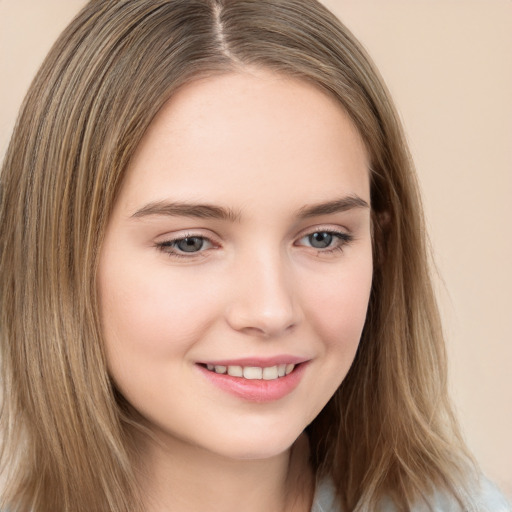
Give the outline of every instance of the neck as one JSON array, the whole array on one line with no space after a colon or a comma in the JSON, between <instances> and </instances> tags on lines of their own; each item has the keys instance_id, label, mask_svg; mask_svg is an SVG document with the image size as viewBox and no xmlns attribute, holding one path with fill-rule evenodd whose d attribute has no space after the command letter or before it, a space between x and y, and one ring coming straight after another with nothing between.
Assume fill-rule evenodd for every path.
<instances>
[{"instance_id":1,"label":"neck","mask_svg":"<svg viewBox=\"0 0 512 512\"><path fill-rule=\"evenodd\" d=\"M277 512L306 512L310 511L313 489L313 478L308 462L308 439L303 435L285 452L268 459L248 460L229 459L208 451L175 440L163 442L157 439L145 442L144 449L137 452L145 454L140 469L142 494L148 512L198 512L206 510L210 512L261 512L271 510Z\"/></svg>"}]
</instances>

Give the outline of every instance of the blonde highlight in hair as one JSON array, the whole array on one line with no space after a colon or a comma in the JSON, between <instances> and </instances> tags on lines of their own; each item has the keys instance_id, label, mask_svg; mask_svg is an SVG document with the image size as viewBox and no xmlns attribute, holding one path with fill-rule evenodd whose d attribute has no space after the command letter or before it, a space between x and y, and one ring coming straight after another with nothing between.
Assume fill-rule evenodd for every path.
<instances>
[{"instance_id":1,"label":"blonde highlight in hair","mask_svg":"<svg viewBox=\"0 0 512 512\"><path fill-rule=\"evenodd\" d=\"M384 84L360 44L332 14L314 0L97 0L89 3L62 34L43 64L26 97L0 174L0 323L2 379L1 464L8 484L1 503L12 511L97 511L128 512L143 510L132 462L135 456L130 437L137 420L112 385L107 372L97 300L96 269L105 227L130 158L156 113L178 88L197 78L258 66L309 81L336 98L350 115L366 144L372 165L372 211L375 259L374 279L367 320L355 362L339 390L308 428L312 452L312 463L318 477L330 475L345 511L375 510L386 495L395 501L400 510L408 510L417 499L428 502L435 488L444 489L465 504L467 483L472 468L448 401L443 337L430 278L422 209L412 164L398 118Z\"/></svg>"}]
</instances>

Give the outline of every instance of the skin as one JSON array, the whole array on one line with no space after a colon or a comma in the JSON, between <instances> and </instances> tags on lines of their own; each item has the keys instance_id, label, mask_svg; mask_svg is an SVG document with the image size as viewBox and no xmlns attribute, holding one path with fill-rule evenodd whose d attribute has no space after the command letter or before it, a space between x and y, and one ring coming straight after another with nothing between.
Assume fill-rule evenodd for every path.
<instances>
[{"instance_id":1,"label":"skin","mask_svg":"<svg viewBox=\"0 0 512 512\"><path fill-rule=\"evenodd\" d=\"M196 81L178 90L152 123L130 165L109 222L101 254L98 281L102 318L109 370L119 390L141 415L154 436L140 440L141 481L149 510L198 511L243 511L308 510L312 497L311 473L307 465L307 444L301 434L338 388L354 358L364 324L372 278L372 250L370 209L369 163L365 147L355 127L337 102L311 84L256 68ZM297 387L283 398L264 402L246 400L216 387L199 368L198 363L248 357L270 357L286 354L308 361ZM154 212L163 202L202 203L230 210L230 218L207 218ZM303 212L318 204L348 198L360 200L360 204L336 212ZM309 235L334 231L327 247L312 247L318 242ZM182 252L184 237L194 238L196 252Z\"/></svg>"}]
</instances>

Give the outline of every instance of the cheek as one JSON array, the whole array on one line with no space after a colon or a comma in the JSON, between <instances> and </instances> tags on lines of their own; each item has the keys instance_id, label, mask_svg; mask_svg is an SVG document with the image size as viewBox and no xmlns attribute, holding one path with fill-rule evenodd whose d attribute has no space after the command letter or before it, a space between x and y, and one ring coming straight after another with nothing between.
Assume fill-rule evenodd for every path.
<instances>
[{"instance_id":1,"label":"cheek","mask_svg":"<svg viewBox=\"0 0 512 512\"><path fill-rule=\"evenodd\" d=\"M315 342L316 356L311 365L311 380L307 387L307 394L303 397L304 404L308 404L304 418L306 424L311 422L334 394L346 376L353 362L360 340L365 321L372 280L371 248L364 252L358 252L358 257L333 266L326 271L315 275L315 279L303 280L302 282L314 283L314 286L301 286L305 316L308 320L307 328Z\"/></svg>"},{"instance_id":2,"label":"cheek","mask_svg":"<svg viewBox=\"0 0 512 512\"><path fill-rule=\"evenodd\" d=\"M103 328L107 347L107 354L117 358L159 358L186 351L215 318L216 303L209 288L201 285L201 279L193 279L185 272L174 272L169 268L167 272L150 272L151 265L121 264L117 261L103 266L100 276L100 296Z\"/></svg>"},{"instance_id":3,"label":"cheek","mask_svg":"<svg viewBox=\"0 0 512 512\"><path fill-rule=\"evenodd\" d=\"M310 299L308 303L309 316L313 321L322 338L327 345L337 345L341 343L358 344L366 317L372 281L372 260L368 257L357 262L357 265L352 265L330 275L326 275L316 279L315 285L310 292Z\"/></svg>"},{"instance_id":4,"label":"cheek","mask_svg":"<svg viewBox=\"0 0 512 512\"><path fill-rule=\"evenodd\" d=\"M348 370L357 349L366 318L372 280L372 265L371 252L369 251L359 258L348 264L316 278L314 287L308 287L307 315L313 328L323 345L322 350L330 356L329 364L340 367L340 364Z\"/></svg>"}]
</instances>

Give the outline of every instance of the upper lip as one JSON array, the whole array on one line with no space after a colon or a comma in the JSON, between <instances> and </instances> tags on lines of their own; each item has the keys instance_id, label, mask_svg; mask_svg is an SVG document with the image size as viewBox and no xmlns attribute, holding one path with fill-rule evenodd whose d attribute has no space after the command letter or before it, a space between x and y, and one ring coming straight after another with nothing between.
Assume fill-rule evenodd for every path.
<instances>
[{"instance_id":1,"label":"upper lip","mask_svg":"<svg viewBox=\"0 0 512 512\"><path fill-rule=\"evenodd\" d=\"M207 364L215 366L231 366L254 367L260 367L262 368L276 366L282 364L299 364L307 361L310 359L304 357L289 355L278 355L271 357L248 357L233 359L220 359L199 361L198 364Z\"/></svg>"}]
</instances>

